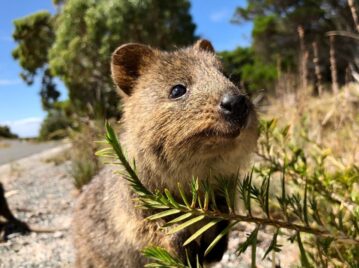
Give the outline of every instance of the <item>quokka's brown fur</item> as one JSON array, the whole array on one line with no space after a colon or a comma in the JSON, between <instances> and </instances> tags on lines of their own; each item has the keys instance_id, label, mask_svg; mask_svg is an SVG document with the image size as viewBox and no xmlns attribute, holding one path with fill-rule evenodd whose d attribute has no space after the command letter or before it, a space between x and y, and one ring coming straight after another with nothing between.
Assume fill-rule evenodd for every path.
<instances>
[{"instance_id":1,"label":"quokka's brown fur","mask_svg":"<svg viewBox=\"0 0 359 268\"><path fill-rule=\"evenodd\" d=\"M113 53L111 66L113 79L123 98L123 110L121 142L129 158L135 160L138 175L144 185L151 190L167 188L177 197L177 182L187 186L193 176L203 180L215 181L215 176L227 177L235 175L244 170L257 141L257 120L252 104L246 99L247 114L240 124L235 120L230 122L222 115L220 104L225 94L244 96L243 92L238 88L223 74L221 62L216 56L211 43L205 40L199 40L194 46L170 52L164 52L139 44L129 44L121 46ZM149 261L141 255L141 250L148 245L159 245L184 260L186 251L181 245L191 235L191 231L185 230L173 235L167 235L159 230L160 222L145 221L148 212L137 208L133 200L134 196L127 182L118 175L113 175L111 169L107 168L93 180L81 195L76 206L74 220L74 242L77 253L76 260L77 267L142 267ZM220 260L227 247L227 238L223 239L208 256L204 257L203 252L216 235L227 226L229 222L223 222L215 228L209 230L199 239L187 246L191 261L198 253L201 262L206 263ZM169 97L173 86L181 84L188 90L183 96L176 98ZM225 210L225 204L219 195L217 203Z\"/></svg>"}]
</instances>

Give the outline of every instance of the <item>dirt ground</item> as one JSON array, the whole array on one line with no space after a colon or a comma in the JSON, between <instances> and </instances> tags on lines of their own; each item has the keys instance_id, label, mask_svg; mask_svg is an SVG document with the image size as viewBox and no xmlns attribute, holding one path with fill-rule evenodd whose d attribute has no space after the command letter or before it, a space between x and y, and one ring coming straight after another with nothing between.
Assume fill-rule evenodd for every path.
<instances>
[{"instance_id":1,"label":"dirt ground","mask_svg":"<svg viewBox=\"0 0 359 268\"><path fill-rule=\"evenodd\" d=\"M0 267L62 267L71 266L74 256L68 229L70 225L72 207L74 200L74 187L68 172L70 167L68 162L66 162L56 165L48 160L67 149L70 145L62 145L62 146L47 150L41 153L4 165L0 166L0 181L4 184L5 192L10 208L18 218L37 228L59 229L59 231L52 233L32 233L26 236L12 235L6 243L0 243Z\"/></svg>"},{"instance_id":2,"label":"dirt ground","mask_svg":"<svg viewBox=\"0 0 359 268\"><path fill-rule=\"evenodd\" d=\"M0 244L0 268L33 267L72 267L74 260L74 250L72 246L69 228L71 221L72 208L77 195L70 175L70 161L61 162L56 165L52 160L69 148L70 145L61 145L38 154L7 164L0 166L0 181L3 183L10 208L19 219L37 228L44 228L59 229L52 233L32 233L26 236L12 235L8 241ZM240 225L237 230L232 232L229 244L229 250L225 255L221 263L214 266L215 268L234 267L250 267L250 250L238 257L235 253L238 244L246 238L252 227L248 225ZM290 267L298 261L298 253L295 246L285 241L280 241L283 245L283 251L275 256L275 264L279 267ZM257 249L257 267L274 267L272 261L272 253L265 260L261 260L272 238L269 232L265 231L259 233L260 244Z\"/></svg>"}]
</instances>

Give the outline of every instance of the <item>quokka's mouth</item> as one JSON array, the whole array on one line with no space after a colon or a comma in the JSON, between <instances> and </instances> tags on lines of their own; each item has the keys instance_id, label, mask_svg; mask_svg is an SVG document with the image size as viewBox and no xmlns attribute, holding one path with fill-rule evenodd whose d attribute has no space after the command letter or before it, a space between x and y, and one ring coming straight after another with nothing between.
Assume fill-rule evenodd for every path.
<instances>
[{"instance_id":1,"label":"quokka's mouth","mask_svg":"<svg viewBox=\"0 0 359 268\"><path fill-rule=\"evenodd\" d=\"M233 139L239 136L241 132L241 128L236 128L236 129L228 131L222 131L214 129L206 129L194 135L196 137L204 137L202 138L211 137L215 137L222 138Z\"/></svg>"}]
</instances>

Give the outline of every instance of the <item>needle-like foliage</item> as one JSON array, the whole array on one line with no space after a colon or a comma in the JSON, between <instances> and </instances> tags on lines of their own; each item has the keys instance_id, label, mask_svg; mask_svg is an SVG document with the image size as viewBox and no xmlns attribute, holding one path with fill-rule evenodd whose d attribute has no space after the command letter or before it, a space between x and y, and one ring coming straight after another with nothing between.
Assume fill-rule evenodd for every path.
<instances>
[{"instance_id":1,"label":"needle-like foliage","mask_svg":"<svg viewBox=\"0 0 359 268\"><path fill-rule=\"evenodd\" d=\"M273 237L265 253L264 258L271 252L280 252L281 246L278 242L278 236L288 236L292 242L296 241L301 255L301 265L305 267L322 266L329 263L333 258L333 263L340 262L346 266L355 267L359 264L355 257L359 251L358 206L350 209L333 199L325 188L318 190L323 184L321 177L317 175L319 171L309 167L310 160L303 151L293 146L284 153L279 154L268 141L275 139L282 141L286 139L289 128L279 129L275 126L276 120L262 122L262 134L264 138L259 142L262 149L259 154L264 160L264 164L255 166L249 174L242 179L234 178L219 178L219 183L212 185L206 181L202 182L199 178L193 178L190 187L191 193L185 193L182 185L178 184L178 198L174 197L169 190L163 189L153 192L146 189L137 176L134 164L130 164L126 158L114 130L107 124L106 142L111 146L103 150L99 154L108 157L115 155L115 160L122 165L121 174L130 184L134 191L139 196L136 200L141 207L155 211L147 220L164 219L171 215L171 220L166 222L162 229L169 234L173 234L201 222L202 226L185 241L184 245L190 244L208 230L212 228L222 221L230 221L230 225L217 235L205 251L207 255L219 241L223 237L240 222L252 223L256 226L244 242L237 246L237 255L244 252L250 247L252 251L252 267L256 266L256 248L260 242L257 238L259 232L266 228L273 231ZM172 256L164 249L154 246L150 246L144 250L144 254L154 262L147 267L191 267L189 263L183 263L176 256ZM218 209L214 196L214 191L223 195L227 205L227 212ZM281 194L277 196L271 192L271 183L277 175ZM244 208L239 214L236 209L236 191L240 199L240 206ZM292 178L291 185L296 189L288 192L288 177ZM315 246L309 249L304 241L314 241ZM313 250L317 250L319 254L312 254ZM193 196L190 201L187 196ZM323 168L319 165L323 175Z\"/></svg>"}]
</instances>

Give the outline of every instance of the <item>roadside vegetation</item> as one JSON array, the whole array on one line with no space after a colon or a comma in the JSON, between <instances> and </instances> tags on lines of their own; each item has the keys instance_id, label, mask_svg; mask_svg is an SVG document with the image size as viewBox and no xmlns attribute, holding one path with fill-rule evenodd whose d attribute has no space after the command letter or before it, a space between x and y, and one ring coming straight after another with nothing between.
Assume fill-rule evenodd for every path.
<instances>
[{"instance_id":1,"label":"roadside vegetation","mask_svg":"<svg viewBox=\"0 0 359 268\"><path fill-rule=\"evenodd\" d=\"M0 124L0 138L14 139L19 137L16 134L12 133L9 127L7 126L1 126Z\"/></svg>"},{"instance_id":2,"label":"roadside vegetation","mask_svg":"<svg viewBox=\"0 0 359 268\"><path fill-rule=\"evenodd\" d=\"M284 115L279 118L270 120L262 119L260 126L260 137L253 168L244 178L220 178L216 189L195 177L190 185L191 195L184 194L182 189L187 187L179 184L177 196L182 198L176 199L166 190L162 192L151 192L142 185L135 171L125 157L115 133L111 127L107 127L106 140L110 146L104 150L100 151L100 155L115 162L119 160L124 169L123 178L128 180L139 197L137 201L139 206L156 211L154 215L149 216L147 220L156 220L170 216L172 220L161 229L168 234L174 234L199 222L208 221L205 225L184 242L184 246L191 243L202 234L223 220L231 220L232 224L215 238L205 252L210 252L222 236L235 229L238 223L249 223L252 229L245 241L238 244L236 252L239 256L248 250L252 251L252 267L256 267L257 258L256 251L257 246L262 243L258 238L260 232L272 233L273 237L262 258L270 258L275 266L275 255L287 246L278 242L280 238L288 243L297 243L299 255L297 265L304 267L358 267L359 241L359 168L357 164L359 159L359 151L356 146L358 137L352 134L359 128L359 84L350 84L337 95L326 95L320 100L311 96L303 96L295 102L298 106L293 108L286 94L285 99L272 99L265 117ZM191 267L190 263L185 263L161 248L155 246L144 249L143 253L154 261L147 267ZM228 213L219 212L213 199L213 191L220 192L227 201ZM305 105L307 109L300 111L301 105ZM241 203L235 203L238 197ZM336 111L332 112L334 106Z\"/></svg>"},{"instance_id":3,"label":"roadside vegetation","mask_svg":"<svg viewBox=\"0 0 359 268\"><path fill-rule=\"evenodd\" d=\"M104 134L102 121L98 122L90 121L85 121L81 123L80 130L72 132L71 136L72 141L74 145L72 151L70 159L71 159L71 174L74 180L74 184L77 189L80 189L89 182L90 182L94 175L96 175L103 165L100 160L95 154L99 149L98 141L101 140Z\"/></svg>"}]
</instances>

